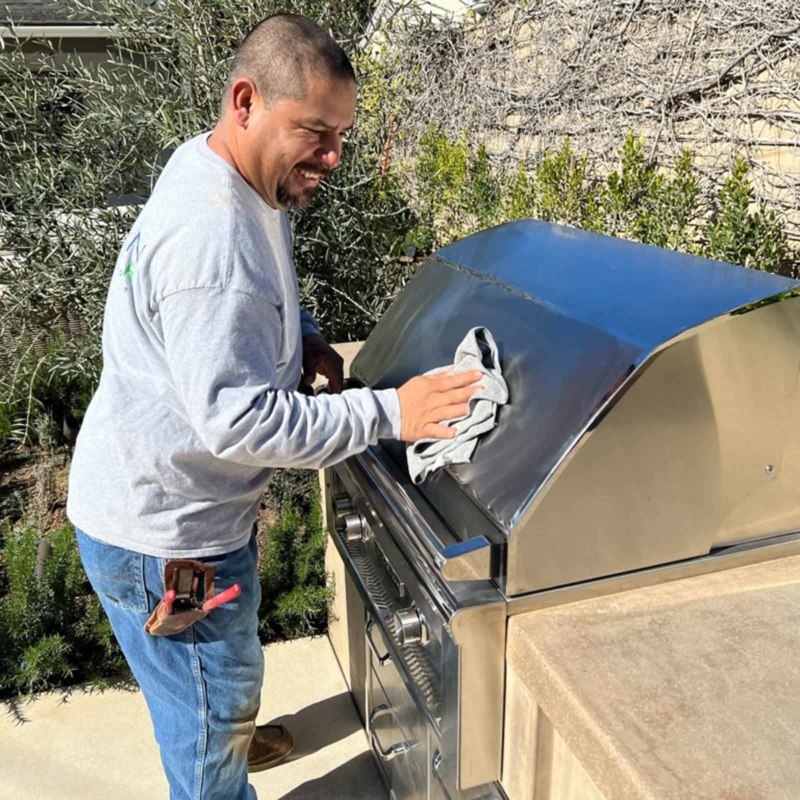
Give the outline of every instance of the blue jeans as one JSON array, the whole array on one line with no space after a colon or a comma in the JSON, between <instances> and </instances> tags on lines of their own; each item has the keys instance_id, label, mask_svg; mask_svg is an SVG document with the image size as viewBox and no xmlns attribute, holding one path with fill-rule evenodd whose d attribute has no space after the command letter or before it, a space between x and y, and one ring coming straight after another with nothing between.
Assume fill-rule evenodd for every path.
<instances>
[{"instance_id":1,"label":"blue jeans","mask_svg":"<svg viewBox=\"0 0 800 800\"><path fill-rule=\"evenodd\" d=\"M243 591L237 599L216 609L182 633L168 637L148 635L142 626L163 596L164 559L148 556L100 542L77 530L78 545L85 571L107 614L116 637L147 702L170 789L170 800L255 800L256 794L247 777L247 754L259 707L263 673L263 655L257 633L257 613L261 597L257 565L257 547L255 534L248 545L223 556L198 559L216 565L215 592L220 592L238 581Z\"/></svg>"}]
</instances>

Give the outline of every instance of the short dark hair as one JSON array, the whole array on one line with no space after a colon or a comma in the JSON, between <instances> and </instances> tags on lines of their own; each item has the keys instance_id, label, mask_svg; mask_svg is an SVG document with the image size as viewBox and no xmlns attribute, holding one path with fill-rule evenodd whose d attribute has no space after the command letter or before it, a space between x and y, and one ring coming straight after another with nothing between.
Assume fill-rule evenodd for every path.
<instances>
[{"instance_id":1,"label":"short dark hair","mask_svg":"<svg viewBox=\"0 0 800 800\"><path fill-rule=\"evenodd\" d=\"M265 103L271 104L285 98L301 99L307 94L307 75L323 74L333 78L356 81L355 72L348 56L338 43L316 23L302 15L287 13L270 15L261 21L248 33L235 55L227 78L223 100L223 110L233 84L238 78L247 77L253 80Z\"/></svg>"}]
</instances>

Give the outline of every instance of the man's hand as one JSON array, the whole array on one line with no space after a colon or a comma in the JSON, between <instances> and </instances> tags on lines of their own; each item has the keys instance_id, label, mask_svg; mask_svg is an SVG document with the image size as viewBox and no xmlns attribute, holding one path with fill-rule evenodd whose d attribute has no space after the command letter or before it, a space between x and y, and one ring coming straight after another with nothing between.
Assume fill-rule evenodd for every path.
<instances>
[{"instance_id":1,"label":"man's hand","mask_svg":"<svg viewBox=\"0 0 800 800\"><path fill-rule=\"evenodd\" d=\"M457 435L454 428L439 424L443 421L464 416L469 412L468 400L483 387L476 384L484 375L478 370L456 374L448 373L431 376L418 376L411 379L398 389L401 411L401 441L412 442L425 438L450 439Z\"/></svg>"},{"instance_id":2,"label":"man's hand","mask_svg":"<svg viewBox=\"0 0 800 800\"><path fill-rule=\"evenodd\" d=\"M343 389L344 377L343 372L344 362L342 358L331 346L327 344L322 336L317 334L310 334L302 337L303 355L303 382L309 386L315 383L317 372L328 379L331 393L336 394L341 393Z\"/></svg>"}]
</instances>

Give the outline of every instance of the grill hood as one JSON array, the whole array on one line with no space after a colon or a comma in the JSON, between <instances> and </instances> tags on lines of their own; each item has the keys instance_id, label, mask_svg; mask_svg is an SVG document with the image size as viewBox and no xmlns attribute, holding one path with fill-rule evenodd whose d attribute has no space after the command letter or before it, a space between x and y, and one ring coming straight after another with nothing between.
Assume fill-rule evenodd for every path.
<instances>
[{"instance_id":1,"label":"grill hood","mask_svg":"<svg viewBox=\"0 0 800 800\"><path fill-rule=\"evenodd\" d=\"M437 471L418 488L458 539L484 535L502 546L497 580L510 596L707 554L716 547L800 530L800 420L798 416L798 375L800 371L800 301L791 295L798 282L751 270L561 226L526 220L481 232L436 252L418 271L374 329L352 365L351 376L373 388L398 387L413 376L452 362L455 349L470 327L487 326L497 342L511 400L499 411L497 428L479 442L472 463ZM406 469L404 444L384 444L399 468Z\"/></svg>"}]
</instances>

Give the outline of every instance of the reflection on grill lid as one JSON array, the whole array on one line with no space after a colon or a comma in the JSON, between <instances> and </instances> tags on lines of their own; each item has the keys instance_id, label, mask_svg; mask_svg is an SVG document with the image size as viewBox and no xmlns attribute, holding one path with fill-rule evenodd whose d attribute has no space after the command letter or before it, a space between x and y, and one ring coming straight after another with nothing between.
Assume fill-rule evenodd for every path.
<instances>
[{"instance_id":1,"label":"reflection on grill lid","mask_svg":"<svg viewBox=\"0 0 800 800\"><path fill-rule=\"evenodd\" d=\"M422 266L375 328L355 360L350 373L373 388L397 387L413 376L450 362L456 347L471 326L487 326L497 342L510 394L509 404L500 410L497 428L478 444L473 463L439 471L420 487L459 537L474 535L477 519L487 520L510 541L505 588L514 593L705 553L716 543L765 535L765 530L794 524L793 520L766 522L757 507L742 509L740 492L752 494L777 478L786 440L777 423L792 425L800 351L800 301L781 302L743 313L798 286L796 281L548 223L521 221L476 234L439 251ZM402 462L403 447L387 445L395 458Z\"/></svg>"}]
</instances>

